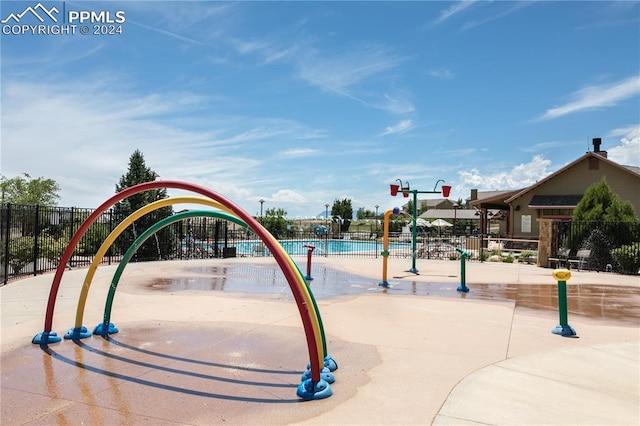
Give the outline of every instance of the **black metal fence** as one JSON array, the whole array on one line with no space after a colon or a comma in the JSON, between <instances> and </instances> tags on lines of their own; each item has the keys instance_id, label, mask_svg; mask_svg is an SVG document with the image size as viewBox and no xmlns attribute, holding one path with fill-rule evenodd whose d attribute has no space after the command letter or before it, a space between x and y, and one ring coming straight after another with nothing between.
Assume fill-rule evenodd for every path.
<instances>
[{"instance_id":1,"label":"black metal fence","mask_svg":"<svg viewBox=\"0 0 640 426\"><path fill-rule=\"evenodd\" d=\"M0 204L0 285L21 277L55 270L63 252L80 225L94 210L88 209ZM204 217L195 217L173 223L148 240L146 254L132 259L134 261L255 256L271 256L270 251L254 233L228 221ZM637 275L640 265L640 225L631 223L567 222L557 224L554 230L555 247L569 247L574 257L580 249L588 248L591 254L585 263L588 269ZM437 259L460 259L456 247L471 253L473 260L488 260L496 256L501 261L513 261L520 256L520 261L534 262L538 241L524 240L488 239L481 236L425 233L418 236L414 251L411 234L391 233L389 240L389 256L402 258ZM314 230L287 231L279 240L283 249L291 256L305 256L312 247L314 256L364 257L379 258L383 249L382 235L378 229L354 232L322 232ZM91 265L105 240L127 213L119 211L119 217L109 209L91 226L80 240L67 266L73 268ZM136 229L136 221L108 249L98 264L111 264L119 261L143 229Z\"/></svg>"},{"instance_id":2,"label":"black metal fence","mask_svg":"<svg viewBox=\"0 0 640 426\"><path fill-rule=\"evenodd\" d=\"M572 222L556 222L553 231L554 240L553 245L558 253L563 248L568 249L569 253L566 260L567 266L575 265L583 267L587 270L616 272L626 274L638 274L640 269L640 224L629 222L586 222L580 221ZM552 256L557 257L557 253L552 253ZM580 254L582 258L578 258Z\"/></svg>"}]
</instances>

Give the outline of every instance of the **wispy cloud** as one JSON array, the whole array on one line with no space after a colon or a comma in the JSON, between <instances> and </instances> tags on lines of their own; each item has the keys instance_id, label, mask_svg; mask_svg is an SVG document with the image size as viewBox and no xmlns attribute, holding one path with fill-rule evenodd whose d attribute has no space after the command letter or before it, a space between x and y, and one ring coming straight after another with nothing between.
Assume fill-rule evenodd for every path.
<instances>
[{"instance_id":1,"label":"wispy cloud","mask_svg":"<svg viewBox=\"0 0 640 426\"><path fill-rule=\"evenodd\" d=\"M455 77L455 73L454 73L450 70L445 68L441 68L436 70L431 70L429 73L430 76L438 78L447 80L451 80Z\"/></svg>"},{"instance_id":2,"label":"wispy cloud","mask_svg":"<svg viewBox=\"0 0 640 426\"><path fill-rule=\"evenodd\" d=\"M565 147L567 146L567 142L561 141L551 141L547 142L542 142L535 144L531 146L523 147L521 150L524 152L536 152L543 151L554 148Z\"/></svg>"},{"instance_id":3,"label":"wispy cloud","mask_svg":"<svg viewBox=\"0 0 640 426\"><path fill-rule=\"evenodd\" d=\"M392 53L386 48L374 45L369 45L350 48L333 57L323 57L316 53L301 59L298 65L298 76L303 79L325 90L342 94L347 93L355 86L368 78L397 67L404 59Z\"/></svg>"},{"instance_id":4,"label":"wispy cloud","mask_svg":"<svg viewBox=\"0 0 640 426\"><path fill-rule=\"evenodd\" d=\"M434 22L435 25L439 24L456 15L462 12L468 8L474 5L478 0L465 0L467 1L456 2L448 8L441 11L439 16Z\"/></svg>"},{"instance_id":5,"label":"wispy cloud","mask_svg":"<svg viewBox=\"0 0 640 426\"><path fill-rule=\"evenodd\" d=\"M9 80L3 81L3 135L2 170L6 175L17 175L24 172L55 179L62 187L61 196L70 204L82 207L97 205L106 194L113 193L114 183L126 170L127 159L133 150L140 149L145 155L146 162L165 179L177 179L204 184L213 188L225 188L226 195L238 199L249 199L256 181L268 176L269 186L298 182L303 172L284 167L272 167L278 160L287 165L296 156L313 155L314 149L288 150L289 157L278 157L274 152L284 151L283 146L294 141L322 137L324 131L317 132L307 126L286 119L236 117L209 115L197 118L199 96L186 93L162 93L145 95L112 89L108 90L88 77L89 83L75 80L67 84L21 83ZM27 141L29 150L40 153L36 158L24 157L24 143L19 141ZM171 117L193 111L188 122ZM38 121L38 126L33 125L34 116Z\"/></svg>"},{"instance_id":6,"label":"wispy cloud","mask_svg":"<svg viewBox=\"0 0 640 426\"><path fill-rule=\"evenodd\" d=\"M237 52L243 55L260 51L262 51L269 46L264 40L253 40L247 41L239 39L234 39L230 41L230 42Z\"/></svg>"},{"instance_id":7,"label":"wispy cloud","mask_svg":"<svg viewBox=\"0 0 640 426\"><path fill-rule=\"evenodd\" d=\"M408 119L401 121L397 124L393 126L389 126L385 128L384 132L382 132L380 136L386 136L388 135L404 133L408 131L413 128L413 124L412 120Z\"/></svg>"},{"instance_id":8,"label":"wispy cloud","mask_svg":"<svg viewBox=\"0 0 640 426\"><path fill-rule=\"evenodd\" d=\"M280 152L278 155L279 157L290 158L295 158L315 156L321 153L319 150L310 148L299 148L297 149L292 149Z\"/></svg>"},{"instance_id":9,"label":"wispy cloud","mask_svg":"<svg viewBox=\"0 0 640 426\"><path fill-rule=\"evenodd\" d=\"M463 25L462 30L467 30L476 27L480 26L503 17L524 8L535 4L535 1L518 1L514 2L500 2L499 5L509 5L508 8L490 16L488 16L483 19L468 22Z\"/></svg>"},{"instance_id":10,"label":"wispy cloud","mask_svg":"<svg viewBox=\"0 0 640 426\"><path fill-rule=\"evenodd\" d=\"M635 76L616 83L604 85L589 86L581 89L571 95L571 101L563 105L548 110L537 120L540 121L554 119L568 114L605 107L611 107L624 100L640 94L640 76Z\"/></svg>"},{"instance_id":11,"label":"wispy cloud","mask_svg":"<svg viewBox=\"0 0 640 426\"><path fill-rule=\"evenodd\" d=\"M373 101L370 105L376 108L387 111L387 112L398 115L401 114L409 114L415 111L415 106L408 98L404 96L392 95L385 94L382 99L377 101Z\"/></svg>"},{"instance_id":12,"label":"wispy cloud","mask_svg":"<svg viewBox=\"0 0 640 426\"><path fill-rule=\"evenodd\" d=\"M127 22L145 29L159 33L172 38L192 44L199 45L204 45L204 43L198 40L188 37L182 35L171 31L169 31L159 27L150 26L134 20L127 20Z\"/></svg>"}]
</instances>

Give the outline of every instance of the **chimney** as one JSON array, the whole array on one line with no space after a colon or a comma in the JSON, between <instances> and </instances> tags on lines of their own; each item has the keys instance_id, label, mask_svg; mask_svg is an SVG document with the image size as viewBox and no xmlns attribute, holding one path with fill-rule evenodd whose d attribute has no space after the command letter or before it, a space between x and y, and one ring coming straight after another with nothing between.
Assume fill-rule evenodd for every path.
<instances>
[{"instance_id":1,"label":"chimney","mask_svg":"<svg viewBox=\"0 0 640 426\"><path fill-rule=\"evenodd\" d=\"M476 189L471 189L470 200L471 201L477 200L478 198L478 190Z\"/></svg>"},{"instance_id":2,"label":"chimney","mask_svg":"<svg viewBox=\"0 0 640 426\"><path fill-rule=\"evenodd\" d=\"M601 142L601 138L593 138L592 142L593 144L594 149L594 153L595 153L605 158L607 158L607 151L602 151L600 150Z\"/></svg>"}]
</instances>

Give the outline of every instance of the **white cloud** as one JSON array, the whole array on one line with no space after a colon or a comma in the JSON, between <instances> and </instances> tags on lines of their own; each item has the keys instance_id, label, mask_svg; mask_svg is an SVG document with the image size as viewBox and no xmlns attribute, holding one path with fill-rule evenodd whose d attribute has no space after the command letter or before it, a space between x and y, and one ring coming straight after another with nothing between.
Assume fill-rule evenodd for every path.
<instances>
[{"instance_id":1,"label":"white cloud","mask_svg":"<svg viewBox=\"0 0 640 426\"><path fill-rule=\"evenodd\" d=\"M455 72L454 74L451 70L444 68L440 68L442 69L432 70L428 73L433 77L434 77L447 80L452 80L455 76Z\"/></svg>"},{"instance_id":2,"label":"white cloud","mask_svg":"<svg viewBox=\"0 0 640 426\"><path fill-rule=\"evenodd\" d=\"M284 151L279 154L282 157L292 158L305 157L314 156L322 153L318 150L309 148L300 148L298 149L292 149Z\"/></svg>"},{"instance_id":3,"label":"white cloud","mask_svg":"<svg viewBox=\"0 0 640 426\"><path fill-rule=\"evenodd\" d=\"M373 105L375 107L389 112L393 114L407 114L411 113L415 111L415 107L412 102L405 97L393 96L386 94L384 96L384 100Z\"/></svg>"},{"instance_id":4,"label":"white cloud","mask_svg":"<svg viewBox=\"0 0 640 426\"><path fill-rule=\"evenodd\" d=\"M206 115L204 127L193 114L185 124L178 118L200 110L200 99L188 93L165 93L146 95L106 89L100 85L92 85L76 80L67 84L26 83L5 79L3 83L2 140L1 172L7 176L16 176L24 172L36 177L42 176L56 180L61 186L61 205L84 207L95 207L115 192L115 183L127 171L128 159L135 149L142 151L148 166L160 174L161 179L174 179L203 184L241 203L250 203L252 192L258 185L272 187L299 179L297 172L273 167L275 153L281 151L286 141L322 137L322 133L288 120ZM277 197L299 200L295 195L284 192ZM312 154L313 150L298 151L297 155Z\"/></svg>"},{"instance_id":5,"label":"white cloud","mask_svg":"<svg viewBox=\"0 0 640 426\"><path fill-rule=\"evenodd\" d=\"M467 1L454 2L448 9L442 10L439 16L435 21L435 24L439 24L450 18L455 15L460 13L466 9L474 4L478 0L465 0Z\"/></svg>"},{"instance_id":6,"label":"white cloud","mask_svg":"<svg viewBox=\"0 0 640 426\"><path fill-rule=\"evenodd\" d=\"M608 158L622 165L640 166L640 126L631 126L633 127L615 129L608 134L613 137L618 136L623 136L620 141L620 145L607 150L608 154Z\"/></svg>"},{"instance_id":7,"label":"white cloud","mask_svg":"<svg viewBox=\"0 0 640 426\"><path fill-rule=\"evenodd\" d=\"M270 197L270 201L279 203L280 204L284 203L285 204L289 204L308 203L307 199L301 194L293 190L289 189L281 189L275 193Z\"/></svg>"},{"instance_id":8,"label":"white cloud","mask_svg":"<svg viewBox=\"0 0 640 426\"><path fill-rule=\"evenodd\" d=\"M380 136L385 136L395 134L404 133L408 131L413 128L413 124L412 120L408 119L407 120L403 120L394 126L390 126L386 127L384 131Z\"/></svg>"},{"instance_id":9,"label":"white cloud","mask_svg":"<svg viewBox=\"0 0 640 426\"><path fill-rule=\"evenodd\" d=\"M367 78L396 67L403 61L403 60L385 48L375 45L355 46L332 57L321 57L316 53L312 53L301 59L298 64L299 77L328 91L346 95L356 85Z\"/></svg>"},{"instance_id":10,"label":"white cloud","mask_svg":"<svg viewBox=\"0 0 640 426\"><path fill-rule=\"evenodd\" d=\"M459 184L455 187L456 193L468 193L470 189L476 189L488 191L499 190L508 190L524 188L531 185L550 174L549 167L552 162L540 155L535 155L530 162L517 165L510 170L490 173L485 173L476 168L466 171L466 170L458 172L459 178Z\"/></svg>"},{"instance_id":11,"label":"white cloud","mask_svg":"<svg viewBox=\"0 0 640 426\"><path fill-rule=\"evenodd\" d=\"M640 76L634 76L612 84L604 85L589 86L579 90L571 95L572 100L565 104L548 110L538 119L542 121L557 118L569 114L586 110L590 110L605 107L610 107L615 105L619 102L640 94Z\"/></svg>"}]
</instances>

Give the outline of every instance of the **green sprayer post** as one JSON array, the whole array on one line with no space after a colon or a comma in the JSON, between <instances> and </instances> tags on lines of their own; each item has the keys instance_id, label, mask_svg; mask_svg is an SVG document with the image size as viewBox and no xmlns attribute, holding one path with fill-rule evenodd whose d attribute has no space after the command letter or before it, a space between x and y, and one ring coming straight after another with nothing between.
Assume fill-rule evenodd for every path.
<instances>
[{"instance_id":1,"label":"green sprayer post","mask_svg":"<svg viewBox=\"0 0 640 426\"><path fill-rule=\"evenodd\" d=\"M461 257L461 284L458 286L457 291L466 292L464 293L469 292L469 288L466 285L466 270L465 263L466 259L471 257L471 254L459 248L456 248L456 251L460 253Z\"/></svg>"},{"instance_id":2,"label":"green sprayer post","mask_svg":"<svg viewBox=\"0 0 640 426\"><path fill-rule=\"evenodd\" d=\"M571 272L567 269L555 269L552 275L557 280L558 290L558 299L559 317L560 323L552 331L552 333L567 337L574 336L577 334L574 328L568 324L568 314L567 301L566 282L571 278Z\"/></svg>"}]
</instances>

